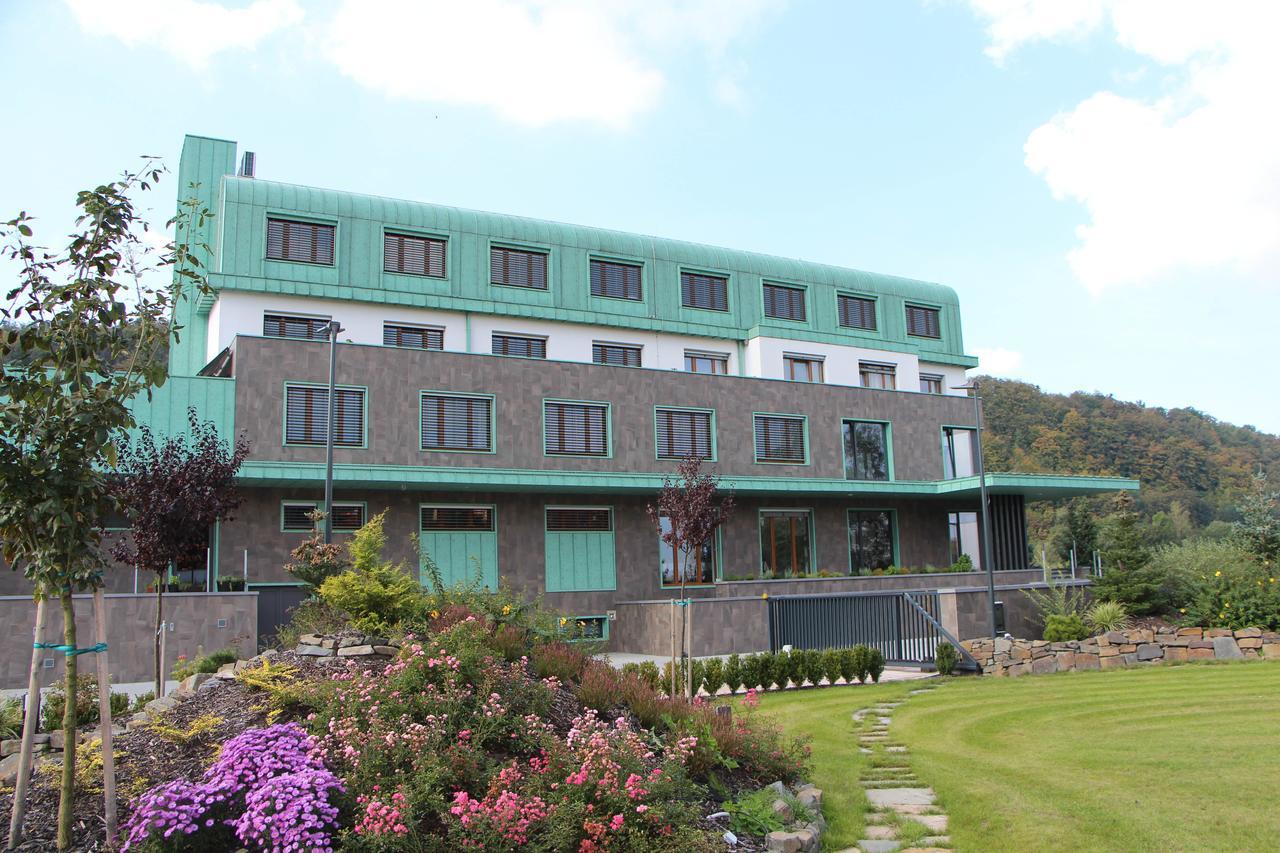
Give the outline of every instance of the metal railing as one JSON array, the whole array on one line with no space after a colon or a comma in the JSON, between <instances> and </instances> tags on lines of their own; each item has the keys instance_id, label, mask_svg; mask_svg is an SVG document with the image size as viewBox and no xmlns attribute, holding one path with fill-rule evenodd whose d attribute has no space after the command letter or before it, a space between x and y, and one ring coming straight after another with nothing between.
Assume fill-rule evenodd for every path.
<instances>
[{"instance_id":1,"label":"metal railing","mask_svg":"<svg viewBox=\"0 0 1280 853\"><path fill-rule=\"evenodd\" d=\"M878 649L889 665L932 666L938 642L951 642L960 652L965 669L976 667L976 662L941 624L939 617L939 594L935 591L851 593L770 597L768 604L770 650L777 651L786 646L804 649L844 648L863 645Z\"/></svg>"}]
</instances>

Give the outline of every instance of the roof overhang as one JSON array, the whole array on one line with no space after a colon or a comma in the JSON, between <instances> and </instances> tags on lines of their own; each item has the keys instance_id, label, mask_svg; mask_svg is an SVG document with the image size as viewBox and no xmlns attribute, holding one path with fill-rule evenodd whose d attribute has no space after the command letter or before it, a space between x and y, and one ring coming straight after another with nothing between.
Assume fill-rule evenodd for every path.
<instances>
[{"instance_id":1,"label":"roof overhang","mask_svg":"<svg viewBox=\"0 0 1280 853\"><path fill-rule=\"evenodd\" d=\"M654 473L558 471L553 470L335 464L333 481L343 487L424 491L464 491L652 494L661 488L666 474ZM939 481L868 482L802 477L751 477L723 476L721 485L740 494L845 497L976 498L979 493L978 477ZM1137 480L1120 478L1009 474L988 474L988 489L995 494L1021 494L1032 501L1139 489ZM324 465L317 463L249 461L242 466L239 479L245 486L284 487L324 481Z\"/></svg>"}]
</instances>

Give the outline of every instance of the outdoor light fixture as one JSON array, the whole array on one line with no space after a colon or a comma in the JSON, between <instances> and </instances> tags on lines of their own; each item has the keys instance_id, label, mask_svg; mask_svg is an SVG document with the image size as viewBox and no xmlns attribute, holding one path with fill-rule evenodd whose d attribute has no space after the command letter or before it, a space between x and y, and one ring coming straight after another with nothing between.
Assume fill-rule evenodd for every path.
<instances>
[{"instance_id":1,"label":"outdoor light fixture","mask_svg":"<svg viewBox=\"0 0 1280 853\"><path fill-rule=\"evenodd\" d=\"M974 400L975 422L975 450L980 492L981 534L981 551L982 561L986 568L988 587L990 628L992 637L997 637L996 603L994 579L994 557L991 541L991 533L987 487L982 442L982 410L980 392L980 383L975 379L966 384L959 386L952 386L952 390L961 390L968 391Z\"/></svg>"},{"instance_id":2,"label":"outdoor light fixture","mask_svg":"<svg viewBox=\"0 0 1280 853\"><path fill-rule=\"evenodd\" d=\"M334 450L336 424L335 381L337 336L344 330L336 320L331 320L328 327L330 345L327 401L328 409L326 444L326 469L324 495L324 518L323 537L326 544L332 543L333 480Z\"/></svg>"}]
</instances>

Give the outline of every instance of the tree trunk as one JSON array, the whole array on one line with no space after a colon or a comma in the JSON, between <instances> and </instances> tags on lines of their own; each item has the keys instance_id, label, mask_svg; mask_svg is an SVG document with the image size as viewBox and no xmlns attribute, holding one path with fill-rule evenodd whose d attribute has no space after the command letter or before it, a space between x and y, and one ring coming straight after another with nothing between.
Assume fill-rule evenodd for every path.
<instances>
[{"instance_id":1,"label":"tree trunk","mask_svg":"<svg viewBox=\"0 0 1280 853\"><path fill-rule=\"evenodd\" d=\"M96 654L99 689L99 700L101 743L103 762L104 808L107 847L114 845L117 826L117 803L111 709L110 704L111 686L110 681L108 652L104 649ZM106 609L104 591L100 586L94 592L94 609L96 640L98 644L107 645Z\"/></svg>"},{"instance_id":2,"label":"tree trunk","mask_svg":"<svg viewBox=\"0 0 1280 853\"><path fill-rule=\"evenodd\" d=\"M164 694L164 680L162 653L162 633L164 628L163 613L164 576L158 576L157 588L154 645L154 698L161 698Z\"/></svg>"},{"instance_id":3,"label":"tree trunk","mask_svg":"<svg viewBox=\"0 0 1280 853\"><path fill-rule=\"evenodd\" d=\"M14 799L7 848L13 850L21 839L27 792L30 779L34 746L34 738L39 721L40 699L39 668L42 651L38 646L43 642L48 603L41 597L36 604L36 618L33 634L33 645L18 774Z\"/></svg>"},{"instance_id":4,"label":"tree trunk","mask_svg":"<svg viewBox=\"0 0 1280 853\"><path fill-rule=\"evenodd\" d=\"M60 851L70 847L73 814L77 731L76 691L77 687L77 655L67 654L65 658L65 672L64 689L66 701L63 722L64 748L58 820L57 846ZM61 592L61 600L64 622L64 644L74 649L77 642L75 616L71 589L67 587Z\"/></svg>"}]
</instances>

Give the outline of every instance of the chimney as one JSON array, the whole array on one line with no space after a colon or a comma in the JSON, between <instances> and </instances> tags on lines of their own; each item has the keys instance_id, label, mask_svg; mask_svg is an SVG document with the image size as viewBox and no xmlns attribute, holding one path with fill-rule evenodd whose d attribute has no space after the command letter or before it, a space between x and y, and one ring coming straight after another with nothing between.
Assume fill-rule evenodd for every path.
<instances>
[{"instance_id":1,"label":"chimney","mask_svg":"<svg viewBox=\"0 0 1280 853\"><path fill-rule=\"evenodd\" d=\"M243 177L251 178L255 177L256 155L251 151L244 151L242 161L238 176Z\"/></svg>"}]
</instances>

